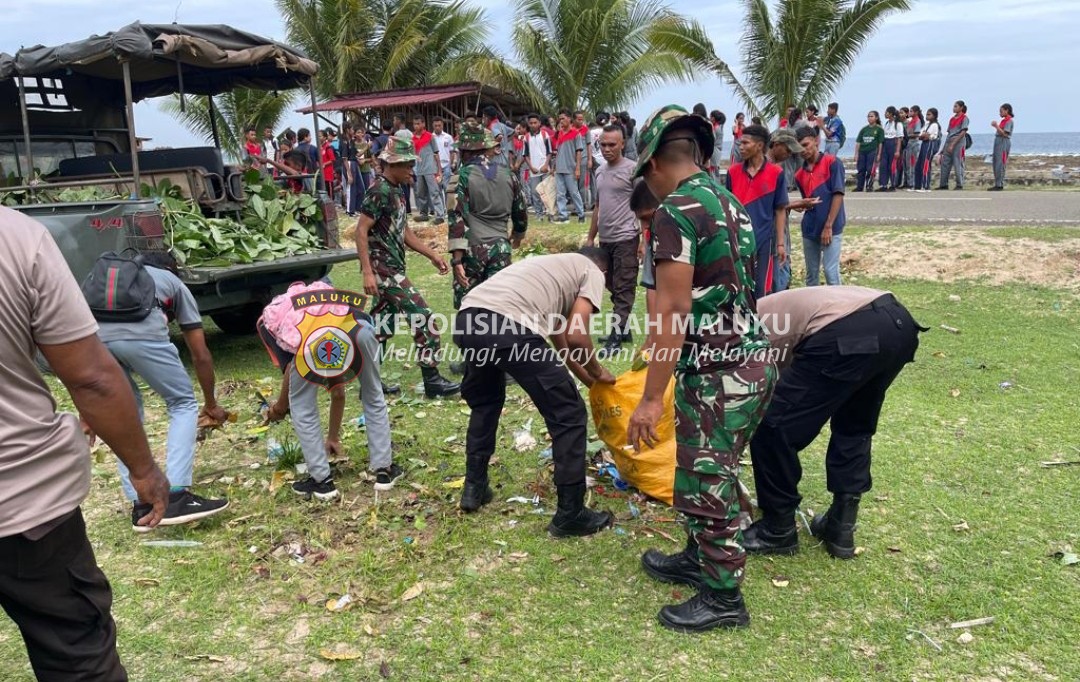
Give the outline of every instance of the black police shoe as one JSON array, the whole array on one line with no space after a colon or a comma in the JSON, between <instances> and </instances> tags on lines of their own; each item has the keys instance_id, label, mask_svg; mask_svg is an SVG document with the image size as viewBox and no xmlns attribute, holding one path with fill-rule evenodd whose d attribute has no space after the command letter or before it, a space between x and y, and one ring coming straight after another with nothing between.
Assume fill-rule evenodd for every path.
<instances>
[{"instance_id":1,"label":"black police shoe","mask_svg":"<svg viewBox=\"0 0 1080 682\"><path fill-rule=\"evenodd\" d=\"M692 537L688 537L687 546L680 552L670 555L666 555L656 549L649 549L640 557L643 570L653 578L662 582L685 584L698 588L701 586L701 569L698 559L698 546Z\"/></svg>"},{"instance_id":2,"label":"black police shoe","mask_svg":"<svg viewBox=\"0 0 1080 682\"><path fill-rule=\"evenodd\" d=\"M798 535L794 517L779 520L766 517L755 522L743 532L743 540L742 545L745 551L752 554L759 554L790 555L796 553L799 547Z\"/></svg>"},{"instance_id":3,"label":"black police shoe","mask_svg":"<svg viewBox=\"0 0 1080 682\"><path fill-rule=\"evenodd\" d=\"M731 628L749 626L750 617L739 589L727 590L717 590L703 586L697 594L682 604L666 606L659 611L658 619L663 626L676 631L690 633L704 632L719 627Z\"/></svg>"},{"instance_id":4,"label":"black police shoe","mask_svg":"<svg viewBox=\"0 0 1080 682\"><path fill-rule=\"evenodd\" d=\"M462 490L459 506L461 510L470 513L477 511L482 506L491 502L493 498L493 491L487 483L469 483L467 480Z\"/></svg>"},{"instance_id":5,"label":"black police shoe","mask_svg":"<svg viewBox=\"0 0 1080 682\"><path fill-rule=\"evenodd\" d=\"M826 549L831 556L842 559L849 559L854 556L855 548L854 534L861 495L842 495L835 495L832 505L825 514L814 518L810 525L811 534L824 542Z\"/></svg>"}]
</instances>

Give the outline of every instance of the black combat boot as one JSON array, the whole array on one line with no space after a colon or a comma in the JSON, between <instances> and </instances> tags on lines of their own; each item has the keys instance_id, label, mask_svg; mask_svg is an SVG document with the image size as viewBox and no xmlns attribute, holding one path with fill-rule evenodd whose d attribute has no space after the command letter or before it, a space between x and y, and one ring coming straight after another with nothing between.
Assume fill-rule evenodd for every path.
<instances>
[{"instance_id":1,"label":"black combat boot","mask_svg":"<svg viewBox=\"0 0 1080 682\"><path fill-rule=\"evenodd\" d=\"M382 383L382 390L385 395L395 395L400 394L401 388L399 384L390 384Z\"/></svg>"},{"instance_id":2,"label":"black combat boot","mask_svg":"<svg viewBox=\"0 0 1080 682\"><path fill-rule=\"evenodd\" d=\"M437 367L421 367L425 394L429 398L445 397L457 394L460 390L460 384L451 381L442 376L439 372Z\"/></svg>"},{"instance_id":3,"label":"black combat boot","mask_svg":"<svg viewBox=\"0 0 1080 682\"><path fill-rule=\"evenodd\" d=\"M703 585L695 596L682 604L666 606L660 610L658 618L663 626L680 632L693 633L708 631L717 627L731 628L749 626L750 616L746 608L739 588L728 590L717 590Z\"/></svg>"},{"instance_id":4,"label":"black combat boot","mask_svg":"<svg viewBox=\"0 0 1080 682\"><path fill-rule=\"evenodd\" d=\"M774 515L766 514L763 518L753 523L750 527L743 531L743 539L742 546L747 553L756 554L767 554L790 555L797 552L799 546L797 529L794 514Z\"/></svg>"},{"instance_id":5,"label":"black combat boot","mask_svg":"<svg viewBox=\"0 0 1080 682\"><path fill-rule=\"evenodd\" d=\"M861 495L838 494L834 496L832 505L824 515L815 517L810 525L810 530L813 536L818 538L824 542L826 549L831 556L842 559L851 559L854 555L855 549L854 532Z\"/></svg>"},{"instance_id":6,"label":"black combat boot","mask_svg":"<svg viewBox=\"0 0 1080 682\"><path fill-rule=\"evenodd\" d=\"M492 501L493 497L493 492L489 485L488 472L489 458L472 455L467 457L465 483L463 488L459 505L462 510L468 513L475 512L482 506Z\"/></svg>"},{"instance_id":7,"label":"black combat boot","mask_svg":"<svg viewBox=\"0 0 1080 682\"><path fill-rule=\"evenodd\" d=\"M701 569L698 557L698 543L688 534L687 544L684 550L671 555L666 555L655 549L649 549L641 556L641 563L645 572L653 578L662 582L686 584L699 589L701 582Z\"/></svg>"},{"instance_id":8,"label":"black combat boot","mask_svg":"<svg viewBox=\"0 0 1080 682\"><path fill-rule=\"evenodd\" d=\"M557 486L558 504L557 510L548 527L549 534L556 537L584 536L593 534L613 524L614 518L610 512L595 512L586 508L583 504L587 485L583 482L578 484Z\"/></svg>"}]
</instances>

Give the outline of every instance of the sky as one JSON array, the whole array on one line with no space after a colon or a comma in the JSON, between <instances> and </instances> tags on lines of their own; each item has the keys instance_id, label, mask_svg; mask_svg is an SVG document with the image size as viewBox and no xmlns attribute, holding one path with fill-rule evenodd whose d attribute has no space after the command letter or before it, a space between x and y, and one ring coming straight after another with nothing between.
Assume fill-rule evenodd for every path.
<instances>
[{"instance_id":1,"label":"sky","mask_svg":"<svg viewBox=\"0 0 1080 682\"><path fill-rule=\"evenodd\" d=\"M847 121L861 122L867 110L914 104L937 107L945 118L954 100L963 99L968 104L972 132L991 132L990 121L997 117L999 104L1008 101L1016 112L1016 132L1074 131L1080 129L1073 115L1080 107L1080 89L1067 86L1078 55L1077 38L1080 33L1080 0L914 0L911 12L891 17L870 40L834 98ZM149 23L222 23L283 41L285 28L272 0L108 0L0 0L0 51L13 53L22 46L59 44L110 31L137 20ZM718 55L739 72L742 4L739 0L668 0L673 9L704 24ZM695 82L662 86L628 108L640 123L655 109L668 103L691 105L701 100L709 109L720 108L731 118L740 108L730 88L718 78L702 78ZM135 114L137 135L153 138L148 147L190 145L198 141L150 100L139 104ZM509 55L508 29L513 18L513 3L506 0L472 0L484 7L496 27L494 48ZM311 118L292 113L282 125L307 126Z\"/></svg>"}]
</instances>

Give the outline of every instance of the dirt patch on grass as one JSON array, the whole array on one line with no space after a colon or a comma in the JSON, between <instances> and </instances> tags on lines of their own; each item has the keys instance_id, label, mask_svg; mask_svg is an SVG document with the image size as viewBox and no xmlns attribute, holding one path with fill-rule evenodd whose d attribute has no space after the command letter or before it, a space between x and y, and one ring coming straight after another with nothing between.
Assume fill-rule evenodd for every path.
<instances>
[{"instance_id":1,"label":"dirt patch on grass","mask_svg":"<svg viewBox=\"0 0 1080 682\"><path fill-rule=\"evenodd\" d=\"M860 272L876 277L917 279L944 282L975 280L995 285L1017 282L1066 289L1080 296L1080 237L1053 242L1048 242L1030 238L997 236L984 230L970 229L950 229L937 231L902 232L898 230L876 231L853 235L844 245L843 265L845 270Z\"/></svg>"}]
</instances>

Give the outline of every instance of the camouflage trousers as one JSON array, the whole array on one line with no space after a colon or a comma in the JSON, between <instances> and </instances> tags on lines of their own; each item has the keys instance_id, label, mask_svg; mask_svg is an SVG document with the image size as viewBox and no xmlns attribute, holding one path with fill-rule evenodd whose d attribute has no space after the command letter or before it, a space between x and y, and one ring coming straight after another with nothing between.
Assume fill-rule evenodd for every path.
<instances>
[{"instance_id":1,"label":"camouflage trousers","mask_svg":"<svg viewBox=\"0 0 1080 682\"><path fill-rule=\"evenodd\" d=\"M508 239L500 239L496 241L483 243L470 246L463 258L463 265L468 282L468 286L464 287L454 277L453 282L454 309L459 309L464 296L481 283L489 279L497 273L511 264L512 258L512 248Z\"/></svg>"},{"instance_id":2,"label":"camouflage trousers","mask_svg":"<svg viewBox=\"0 0 1080 682\"><path fill-rule=\"evenodd\" d=\"M697 542L704 583L715 589L734 589L742 579L746 553L741 546L742 536L739 526L738 480L740 457L764 415L777 378L777 371L773 363L749 362L735 370L702 374L680 374L675 389L676 434L676 462L673 507L687 516L687 532Z\"/></svg>"},{"instance_id":3,"label":"camouflage trousers","mask_svg":"<svg viewBox=\"0 0 1080 682\"><path fill-rule=\"evenodd\" d=\"M403 315L408 319L418 354L418 364L423 367L433 367L437 365L436 356L440 348L440 340L431 323L432 311L423 297L404 273L396 273L385 271L376 271L378 286L378 296L370 313L375 323L377 340L382 344L396 333L396 316Z\"/></svg>"}]
</instances>

